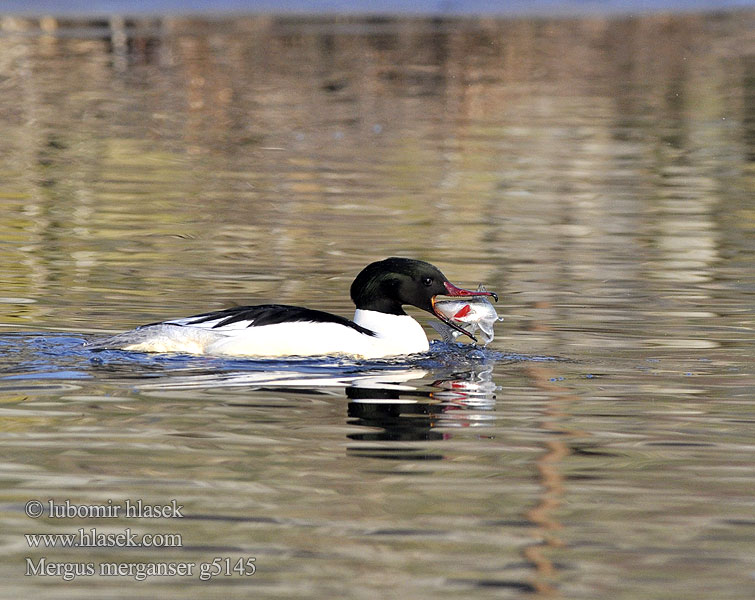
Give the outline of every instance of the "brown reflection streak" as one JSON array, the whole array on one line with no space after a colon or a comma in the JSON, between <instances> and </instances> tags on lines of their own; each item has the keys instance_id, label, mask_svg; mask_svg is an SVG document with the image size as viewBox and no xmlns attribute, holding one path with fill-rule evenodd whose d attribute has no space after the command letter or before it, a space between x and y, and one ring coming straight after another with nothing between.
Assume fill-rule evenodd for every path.
<instances>
[{"instance_id":1,"label":"brown reflection streak","mask_svg":"<svg viewBox=\"0 0 755 600\"><path fill-rule=\"evenodd\" d=\"M523 557L535 566L536 580L532 583L538 593L550 596L560 595L551 580L557 576L557 569L544 550L563 547L566 543L555 533L563 527L554 514L560 506L565 492L563 477L558 468L559 463L570 453L568 446L563 440L564 434L575 435L576 433L564 428L560 423L565 414L564 406L576 399L565 388L552 382L555 371L539 366L532 366L527 369L535 386L547 392L551 398L544 412L544 421L540 424L542 428L562 435L545 442L546 452L535 461L543 491L539 504L525 513L525 517L535 525L533 532L536 541L523 549Z\"/></svg>"}]
</instances>

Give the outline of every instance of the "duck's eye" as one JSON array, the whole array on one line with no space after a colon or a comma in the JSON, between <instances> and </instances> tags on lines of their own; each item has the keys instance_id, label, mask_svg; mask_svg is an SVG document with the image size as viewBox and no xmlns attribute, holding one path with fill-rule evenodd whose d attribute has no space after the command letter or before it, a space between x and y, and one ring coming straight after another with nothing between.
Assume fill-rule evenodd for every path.
<instances>
[{"instance_id":1,"label":"duck's eye","mask_svg":"<svg viewBox=\"0 0 755 600\"><path fill-rule=\"evenodd\" d=\"M426 286L428 287L432 285L434 281L432 277L425 277L422 279L422 283Z\"/></svg>"}]
</instances>

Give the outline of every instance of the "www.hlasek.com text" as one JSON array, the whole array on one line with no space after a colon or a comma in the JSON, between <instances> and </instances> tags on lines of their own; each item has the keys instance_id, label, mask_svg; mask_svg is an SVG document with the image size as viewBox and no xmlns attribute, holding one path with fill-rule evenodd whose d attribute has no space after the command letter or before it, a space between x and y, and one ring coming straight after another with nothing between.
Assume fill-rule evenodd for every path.
<instances>
[{"instance_id":1,"label":"www.hlasek.com text","mask_svg":"<svg viewBox=\"0 0 755 600\"><path fill-rule=\"evenodd\" d=\"M113 548L182 547L182 536L178 533L150 533L138 534L127 528L118 532L103 532L99 531L94 527L86 529L80 527L76 533L46 533L24 534L29 548Z\"/></svg>"}]
</instances>

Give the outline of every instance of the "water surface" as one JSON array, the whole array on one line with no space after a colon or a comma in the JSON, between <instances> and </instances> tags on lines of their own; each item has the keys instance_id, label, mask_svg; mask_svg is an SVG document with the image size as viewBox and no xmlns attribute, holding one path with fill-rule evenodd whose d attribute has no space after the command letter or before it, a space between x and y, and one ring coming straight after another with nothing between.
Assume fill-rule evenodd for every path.
<instances>
[{"instance_id":1,"label":"water surface","mask_svg":"<svg viewBox=\"0 0 755 600\"><path fill-rule=\"evenodd\" d=\"M569 20L286 19L43 21L4 18L0 23L0 272L0 554L4 589L12 597L373 598L751 598L754 580L753 249L753 14L746 13ZM349 283L364 264L393 254L429 260L460 286L484 285L500 293L498 336L486 349L435 343L428 354L405 360L296 359L259 361L87 351L82 342L149 322L245 303L304 304L350 316ZM112 533L179 534L182 544L164 548L30 548L26 533L76 533L80 528ZM30 500L78 507L139 501L184 506L181 518L31 518L23 513ZM61 564L194 563L194 575L165 577L25 575L27 558ZM230 572L202 582L198 566L215 560ZM255 574L232 571L238 560L254 557Z\"/></svg>"}]
</instances>

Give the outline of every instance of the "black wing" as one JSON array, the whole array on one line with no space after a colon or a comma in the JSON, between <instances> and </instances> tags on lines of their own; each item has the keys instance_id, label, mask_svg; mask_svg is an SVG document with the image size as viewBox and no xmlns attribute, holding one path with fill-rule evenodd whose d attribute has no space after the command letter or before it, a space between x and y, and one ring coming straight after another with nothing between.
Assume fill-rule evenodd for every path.
<instances>
[{"instance_id":1,"label":"black wing","mask_svg":"<svg viewBox=\"0 0 755 600\"><path fill-rule=\"evenodd\" d=\"M358 325L349 319L323 311L315 310L296 306L273 304L244 306L230 308L201 314L186 318L167 322L182 325L195 325L216 321L218 322L212 325L212 330L236 323L248 321L248 327L253 327L295 322L335 323L352 328L361 333L374 336L374 332Z\"/></svg>"}]
</instances>

